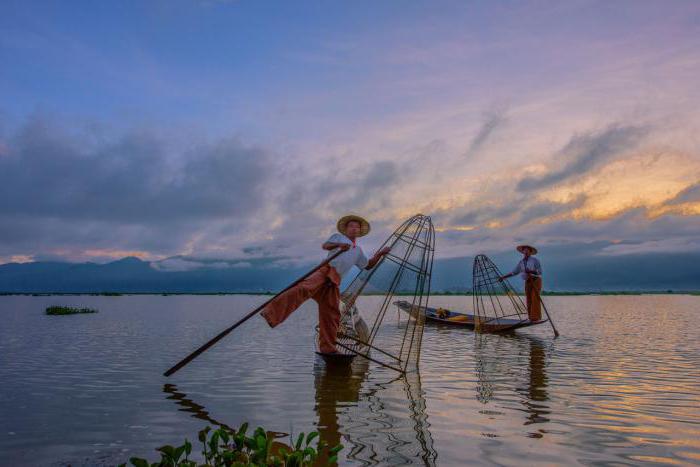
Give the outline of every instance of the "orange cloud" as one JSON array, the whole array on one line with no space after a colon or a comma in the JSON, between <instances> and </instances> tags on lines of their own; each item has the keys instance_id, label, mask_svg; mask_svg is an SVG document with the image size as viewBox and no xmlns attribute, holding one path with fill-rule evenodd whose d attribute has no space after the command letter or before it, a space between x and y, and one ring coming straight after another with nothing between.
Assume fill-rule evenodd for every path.
<instances>
[{"instance_id":1,"label":"orange cloud","mask_svg":"<svg viewBox=\"0 0 700 467\"><path fill-rule=\"evenodd\" d=\"M690 202L669 206L661 206L649 211L649 218L656 218L664 215L671 214L683 216L700 216L700 202Z\"/></svg>"},{"instance_id":2,"label":"orange cloud","mask_svg":"<svg viewBox=\"0 0 700 467\"><path fill-rule=\"evenodd\" d=\"M477 229L477 226L453 226L449 227L437 227L435 228L436 232L440 232L457 231L464 232L471 231Z\"/></svg>"},{"instance_id":3,"label":"orange cloud","mask_svg":"<svg viewBox=\"0 0 700 467\"><path fill-rule=\"evenodd\" d=\"M7 257L0 257L0 264L11 263L25 263L34 261L33 256L29 255L25 255L19 254L21 255L14 255Z\"/></svg>"},{"instance_id":4,"label":"orange cloud","mask_svg":"<svg viewBox=\"0 0 700 467\"><path fill-rule=\"evenodd\" d=\"M680 205L673 208L664 208L663 204L672 199L695 182L700 176L700 163L688 155L675 153L647 153L616 161L609 164L574 184L558 187L541 194L542 199L553 202L568 202L576 196L585 196L586 201L582 206L572 211L568 216L574 219L608 220L631 209L642 208L648 209L653 217L667 213L675 213L685 215L697 215L697 208L693 205Z\"/></svg>"}]
</instances>

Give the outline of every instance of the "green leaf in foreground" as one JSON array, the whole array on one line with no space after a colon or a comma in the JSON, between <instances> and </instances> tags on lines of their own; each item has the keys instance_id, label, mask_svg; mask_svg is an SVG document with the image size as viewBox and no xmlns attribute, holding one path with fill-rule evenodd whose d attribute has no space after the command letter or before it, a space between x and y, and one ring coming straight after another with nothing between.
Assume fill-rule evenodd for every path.
<instances>
[{"instance_id":1,"label":"green leaf in foreground","mask_svg":"<svg viewBox=\"0 0 700 467\"><path fill-rule=\"evenodd\" d=\"M326 442L320 440L318 432L311 432L305 438L303 432L299 435L293 447L274 441L275 435L259 427L251 436L245 435L249 424L245 423L237 430L230 430L223 427L212 431L209 426L198 432L198 438L202 445L202 455L204 462L200 464L188 459L193 445L187 440L179 447L167 445L155 449L160 453L161 461L151 463L150 467L226 467L230 466L245 467L270 467L274 466L287 467L309 467L335 465L338 458L337 453L344 447L340 445L329 448ZM129 460L133 467L149 467L149 461L132 456ZM317 439L316 447L310 444Z\"/></svg>"}]
</instances>

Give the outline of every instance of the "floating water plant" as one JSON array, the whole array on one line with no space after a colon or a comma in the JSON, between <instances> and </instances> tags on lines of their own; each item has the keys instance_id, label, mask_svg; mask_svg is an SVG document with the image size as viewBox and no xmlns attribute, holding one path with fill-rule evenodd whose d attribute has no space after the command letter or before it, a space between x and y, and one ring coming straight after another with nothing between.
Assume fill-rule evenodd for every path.
<instances>
[{"instance_id":1,"label":"floating water plant","mask_svg":"<svg viewBox=\"0 0 700 467\"><path fill-rule=\"evenodd\" d=\"M95 309L85 307L81 308L62 306L51 306L46 308L45 313L48 315L65 315L78 314L95 313L98 311Z\"/></svg>"},{"instance_id":2,"label":"floating water plant","mask_svg":"<svg viewBox=\"0 0 700 467\"><path fill-rule=\"evenodd\" d=\"M290 467L304 467L332 465L337 463L337 453L344 447L340 444L330 449L324 441L318 440L315 449L311 443L319 436L318 432L311 432L306 436L301 432L291 447L274 441L275 437L259 427L251 436L246 435L249 424L245 423L237 430L229 430L223 427L213 431L208 427L200 431L198 437L203 447L202 454L205 462L201 464L189 459L193 445L187 440L179 447L167 445L156 449L161 454L161 461L150 463L145 459L134 457L130 458L130 464L135 467L158 467L162 466L185 467L209 466L214 467L234 466L249 467L269 466ZM119 467L127 467L125 462Z\"/></svg>"}]
</instances>

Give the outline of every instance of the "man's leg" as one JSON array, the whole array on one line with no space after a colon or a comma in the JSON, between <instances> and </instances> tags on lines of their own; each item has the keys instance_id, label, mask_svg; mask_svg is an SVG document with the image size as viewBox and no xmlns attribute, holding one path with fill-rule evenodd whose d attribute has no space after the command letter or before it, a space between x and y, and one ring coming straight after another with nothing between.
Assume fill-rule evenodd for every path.
<instances>
[{"instance_id":1,"label":"man's leg","mask_svg":"<svg viewBox=\"0 0 700 467\"><path fill-rule=\"evenodd\" d=\"M320 269L295 286L283 293L266 306L261 313L268 323L273 328L281 323L290 315L305 301L317 293L326 284L328 268L325 267Z\"/></svg>"},{"instance_id":2,"label":"man's leg","mask_svg":"<svg viewBox=\"0 0 700 467\"><path fill-rule=\"evenodd\" d=\"M319 306L319 348L322 353L331 353L336 351L336 344L337 336L340 320L340 295L338 286L333 283L328 281L324 287L313 297L317 302Z\"/></svg>"},{"instance_id":3,"label":"man's leg","mask_svg":"<svg viewBox=\"0 0 700 467\"><path fill-rule=\"evenodd\" d=\"M534 302L533 307L533 319L537 321L542 320L542 313L541 309L542 305L541 298L540 298L542 287L542 279L538 277L534 280L533 289L533 298Z\"/></svg>"},{"instance_id":4,"label":"man's leg","mask_svg":"<svg viewBox=\"0 0 700 467\"><path fill-rule=\"evenodd\" d=\"M542 278L531 278L526 281L525 287L526 289L526 295L529 319L532 321L537 321L541 320L541 308L540 293L542 286Z\"/></svg>"},{"instance_id":5,"label":"man's leg","mask_svg":"<svg viewBox=\"0 0 700 467\"><path fill-rule=\"evenodd\" d=\"M527 278L529 279L526 279L524 285L524 289L526 301L526 306L528 315L528 319L531 319L532 297L532 293L531 289L532 289L531 279Z\"/></svg>"}]
</instances>

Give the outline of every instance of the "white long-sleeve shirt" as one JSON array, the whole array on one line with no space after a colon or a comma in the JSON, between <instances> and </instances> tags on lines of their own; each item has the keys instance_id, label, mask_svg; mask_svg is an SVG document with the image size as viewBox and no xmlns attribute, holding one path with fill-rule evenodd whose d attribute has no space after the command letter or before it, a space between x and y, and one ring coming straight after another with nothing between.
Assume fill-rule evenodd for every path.
<instances>
[{"instance_id":1,"label":"white long-sleeve shirt","mask_svg":"<svg viewBox=\"0 0 700 467\"><path fill-rule=\"evenodd\" d=\"M335 233L326 241L332 243L342 243L351 245L350 249L346 251L330 262L331 266L335 268L341 278L354 266L356 266L360 269L364 269L368 264L368 260L362 248L358 245L353 245L353 242L346 236L340 233ZM329 257L336 253L338 249L330 250L327 257Z\"/></svg>"},{"instance_id":2,"label":"white long-sleeve shirt","mask_svg":"<svg viewBox=\"0 0 700 467\"><path fill-rule=\"evenodd\" d=\"M519 262L513 270L512 273L514 275L520 274L521 278L525 281L528 277L528 272L533 275L538 277L542 277L542 270L540 261L531 256L526 259L524 258Z\"/></svg>"}]
</instances>

